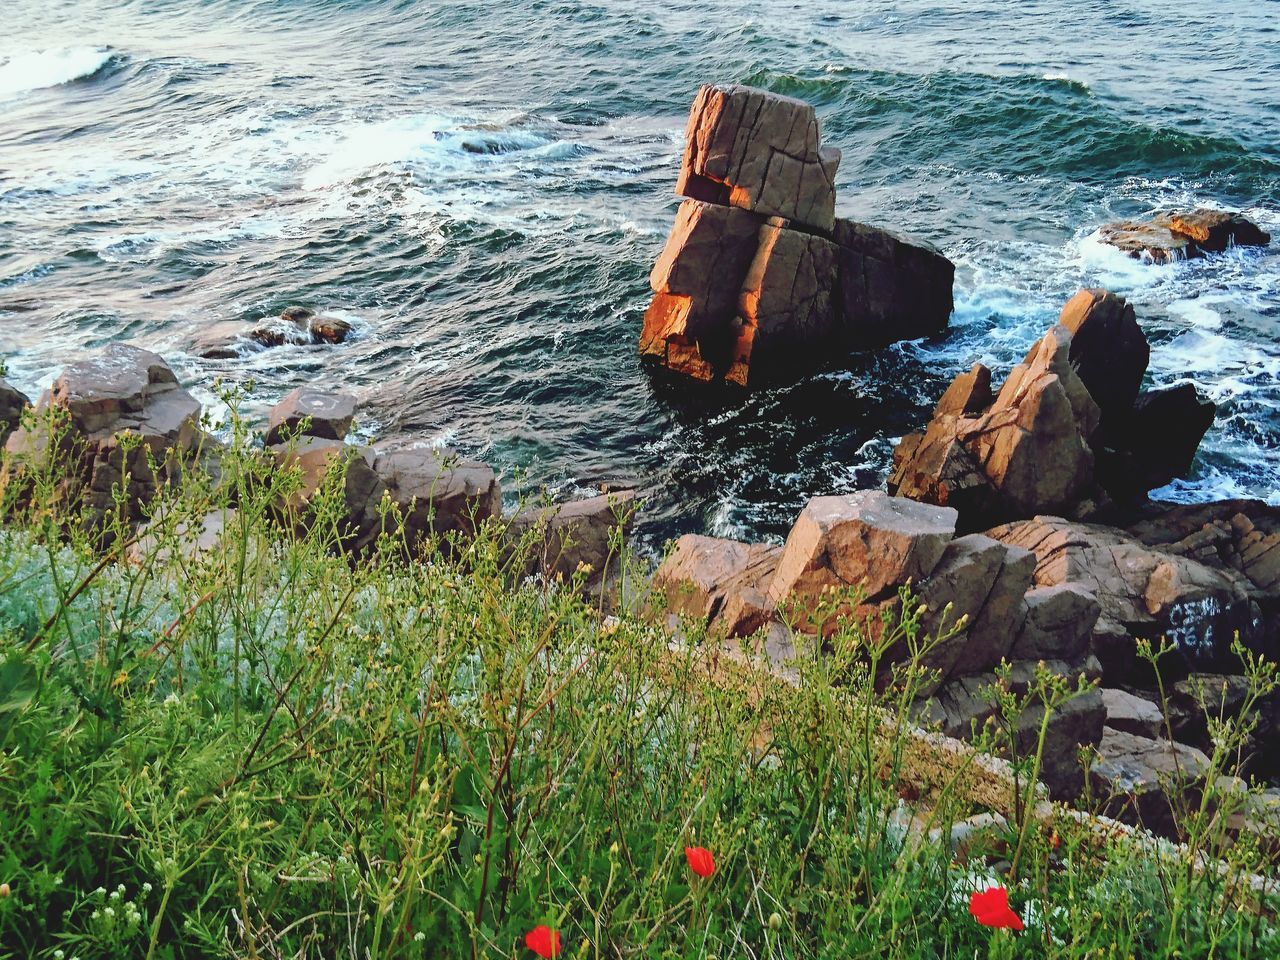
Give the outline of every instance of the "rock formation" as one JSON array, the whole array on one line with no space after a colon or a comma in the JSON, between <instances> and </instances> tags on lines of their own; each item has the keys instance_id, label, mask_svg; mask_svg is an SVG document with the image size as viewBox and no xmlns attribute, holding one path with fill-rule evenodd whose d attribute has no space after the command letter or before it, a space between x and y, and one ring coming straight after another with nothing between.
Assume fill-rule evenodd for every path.
<instances>
[{"instance_id":1,"label":"rock formation","mask_svg":"<svg viewBox=\"0 0 1280 960\"><path fill-rule=\"evenodd\" d=\"M907 583L924 606L921 632L946 637L926 652L921 662L936 673L920 690L917 714L940 724L950 736L968 736L995 711L981 690L995 681L994 668L1003 660L1012 661L1014 686L1026 689L1038 661L1068 678L1099 676L1100 666L1088 651L1094 622L1101 611L1096 599L1075 586L1046 590L1035 583L1036 558L1032 552L984 535L955 536L956 512L949 508L909 502L875 491L812 499L803 510L782 548L693 535L680 538L652 581L664 609L693 619L723 637L743 637L763 629L774 648L785 646L779 635L791 628L829 633L842 612L874 632L899 609L898 591ZM1097 692L1080 697L1051 722L1055 760L1045 772L1045 781L1062 796L1075 792L1084 780L1075 758L1078 744L1098 742L1105 712ZM831 590L861 586L859 606L836 613L823 607ZM886 641L889 645L881 662L882 682L892 682L894 664L911 656L902 643ZM1020 720L1019 738L1031 738L1038 722L1032 710Z\"/></svg>"},{"instance_id":2,"label":"rock formation","mask_svg":"<svg viewBox=\"0 0 1280 960\"><path fill-rule=\"evenodd\" d=\"M1191 384L1140 393L1150 349L1127 301L1103 290L1082 290L1065 305L1059 322L1029 352L993 397L990 371L980 364L958 376L941 398L925 431L904 437L895 450L887 488L899 496L956 508L962 530L976 530L1001 521L1051 513L1080 519L1092 516L1114 503L1129 507L1189 469L1200 440L1213 420L1214 404L1200 400Z\"/></svg>"},{"instance_id":3,"label":"rock formation","mask_svg":"<svg viewBox=\"0 0 1280 960\"><path fill-rule=\"evenodd\" d=\"M841 152L820 142L815 111L802 101L741 85L717 85L701 88L690 114L677 193L685 197L670 236L649 277L655 295L646 313L640 339L640 352L666 367L699 380L723 379L746 387L791 364L810 362L829 346L870 346L933 334L945 329L952 307L953 264L933 248L854 221L835 218L835 177Z\"/></svg>"},{"instance_id":4,"label":"rock formation","mask_svg":"<svg viewBox=\"0 0 1280 960\"><path fill-rule=\"evenodd\" d=\"M120 504L129 520L140 521L159 488L175 474L181 461L196 458L205 439L200 427L201 405L179 385L173 372L160 356L127 344L112 344L96 356L68 366L36 405L37 420L30 426L21 426L9 436L5 448L22 464L34 465L51 456L71 465L64 480L66 497L83 500L87 521L92 527Z\"/></svg>"},{"instance_id":5,"label":"rock formation","mask_svg":"<svg viewBox=\"0 0 1280 960\"><path fill-rule=\"evenodd\" d=\"M1160 213L1144 221L1125 221L1106 224L1098 229L1098 239L1136 258L1157 263L1200 257L1208 253L1222 252L1233 246L1268 246L1271 236L1239 213L1199 208L1188 212Z\"/></svg>"}]
</instances>

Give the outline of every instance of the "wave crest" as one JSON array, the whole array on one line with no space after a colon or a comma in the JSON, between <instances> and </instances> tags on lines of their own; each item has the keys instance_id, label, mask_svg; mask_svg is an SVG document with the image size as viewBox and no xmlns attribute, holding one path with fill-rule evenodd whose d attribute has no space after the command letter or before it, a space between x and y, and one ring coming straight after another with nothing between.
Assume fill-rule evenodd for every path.
<instances>
[{"instance_id":1,"label":"wave crest","mask_svg":"<svg viewBox=\"0 0 1280 960\"><path fill-rule=\"evenodd\" d=\"M114 55L108 46L82 46L20 53L9 58L0 67L0 98L6 98L39 89L53 87L90 77L107 65Z\"/></svg>"}]
</instances>

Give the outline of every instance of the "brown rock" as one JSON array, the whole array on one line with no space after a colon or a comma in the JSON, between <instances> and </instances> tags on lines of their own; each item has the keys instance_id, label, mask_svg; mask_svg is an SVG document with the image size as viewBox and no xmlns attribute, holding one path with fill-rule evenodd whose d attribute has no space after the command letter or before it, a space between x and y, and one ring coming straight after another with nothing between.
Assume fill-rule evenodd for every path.
<instances>
[{"instance_id":1,"label":"brown rock","mask_svg":"<svg viewBox=\"0 0 1280 960\"><path fill-rule=\"evenodd\" d=\"M1033 551L1037 556L1036 585L1076 584L1097 598L1102 613L1094 629L1094 648L1112 682L1147 684L1153 678L1136 657L1134 639L1169 639L1176 651L1161 666L1167 670L1208 669L1235 661L1229 649L1237 632L1247 645L1267 653L1276 645L1245 578L1235 571L1211 567L1185 557L1150 547L1114 529L1046 516L987 530L988 536Z\"/></svg>"},{"instance_id":2,"label":"brown rock","mask_svg":"<svg viewBox=\"0 0 1280 960\"><path fill-rule=\"evenodd\" d=\"M866 347L880 346L899 340L936 335L946 329L953 306L954 264L931 245L917 240L909 240L890 231L841 218L835 222L834 239L838 249L838 298L843 338L856 345Z\"/></svg>"},{"instance_id":3,"label":"brown rock","mask_svg":"<svg viewBox=\"0 0 1280 960\"><path fill-rule=\"evenodd\" d=\"M1093 455L1087 440L1098 425L1099 410L1070 364L1071 333L1060 324L1046 334L1011 372L989 410L977 418L944 414L931 422L923 435L905 437L896 453L887 488L897 496L953 506L962 512L961 529L969 529L998 517L1028 516L1038 512L1063 510L1080 501L1092 488ZM964 385L957 387L957 396L966 393Z\"/></svg>"},{"instance_id":4,"label":"brown rock","mask_svg":"<svg viewBox=\"0 0 1280 960\"><path fill-rule=\"evenodd\" d=\"M975 363L969 372L958 375L940 399L934 411L934 418L949 417L976 417L986 411L995 400L991 388L991 371L981 363Z\"/></svg>"},{"instance_id":5,"label":"brown rock","mask_svg":"<svg viewBox=\"0 0 1280 960\"><path fill-rule=\"evenodd\" d=\"M1201 208L1194 211L1156 214L1149 221L1112 223L1098 229L1099 239L1135 257L1159 263L1202 256L1207 252L1221 252L1233 245L1267 246L1271 236L1240 214Z\"/></svg>"},{"instance_id":6,"label":"brown rock","mask_svg":"<svg viewBox=\"0 0 1280 960\"><path fill-rule=\"evenodd\" d=\"M700 619L705 623L717 622L728 636L742 636L752 633L767 623L772 613L772 607L762 586L774 573L781 548L696 535L685 535L677 541L673 550L654 575L653 586L662 596L669 611Z\"/></svg>"},{"instance_id":7,"label":"brown rock","mask_svg":"<svg viewBox=\"0 0 1280 960\"><path fill-rule=\"evenodd\" d=\"M284 439L297 435L306 422L305 436L318 438L340 440L346 437L354 422L355 400L350 394L330 392L310 387L300 387L287 394L269 413L266 443L272 445L281 443Z\"/></svg>"},{"instance_id":8,"label":"brown rock","mask_svg":"<svg viewBox=\"0 0 1280 960\"><path fill-rule=\"evenodd\" d=\"M299 487L277 506L284 520L303 533L314 522L313 503L334 470L341 470L342 517L338 520L340 544L344 550L357 554L370 548L384 531L379 506L387 486L374 468L376 454L372 448L347 445L338 440L313 438L300 444L268 447L282 469L298 469L301 481Z\"/></svg>"},{"instance_id":9,"label":"brown rock","mask_svg":"<svg viewBox=\"0 0 1280 960\"><path fill-rule=\"evenodd\" d=\"M820 147L817 121L812 106L799 100L735 84L702 86L694 102L687 125L684 156L676 192L684 196L796 220L821 230L831 230L834 213L834 178L840 152Z\"/></svg>"},{"instance_id":10,"label":"brown rock","mask_svg":"<svg viewBox=\"0 0 1280 960\"><path fill-rule=\"evenodd\" d=\"M64 484L66 497L84 499L90 527L117 509L115 491L127 477L125 507L129 520L140 521L160 487L174 475L181 461L194 459L205 439L199 425L201 406L177 381L176 376L160 356L128 344L116 343L91 358L68 366L37 406L37 414L56 406L66 411L71 431L65 435L50 437L48 417L12 432L5 446L20 461L32 462L53 455L68 469ZM138 443L123 441L127 434L137 439Z\"/></svg>"},{"instance_id":11,"label":"brown rock","mask_svg":"<svg viewBox=\"0 0 1280 960\"><path fill-rule=\"evenodd\" d=\"M501 515L502 502L500 486L493 470L485 463L463 459L455 451L439 448L411 448L407 449L378 449L372 468L384 485L388 495L401 511L406 542L412 553L429 537L458 533L470 538L482 522Z\"/></svg>"},{"instance_id":12,"label":"brown rock","mask_svg":"<svg viewBox=\"0 0 1280 960\"><path fill-rule=\"evenodd\" d=\"M669 238L650 275L650 284L656 294L688 298L687 310L672 309L669 304L649 309L641 339L641 353L658 354L664 341L675 335L695 339L723 334L727 323L737 312L740 293L749 267L756 255L762 218L744 210L686 199L681 205ZM662 300L661 296L654 301L655 307Z\"/></svg>"},{"instance_id":13,"label":"brown rock","mask_svg":"<svg viewBox=\"0 0 1280 960\"><path fill-rule=\"evenodd\" d=\"M835 247L825 239L786 228L785 224L772 221L759 229L759 244L743 282L738 302L739 324L731 352L731 364L725 379L745 386L761 366L775 365L802 350L814 347L832 336L831 285L834 277Z\"/></svg>"},{"instance_id":14,"label":"brown rock","mask_svg":"<svg viewBox=\"0 0 1280 960\"><path fill-rule=\"evenodd\" d=\"M308 322L308 332L313 342L323 342L333 344L343 343L349 338L355 327L348 321L334 317L312 317Z\"/></svg>"},{"instance_id":15,"label":"brown rock","mask_svg":"<svg viewBox=\"0 0 1280 960\"><path fill-rule=\"evenodd\" d=\"M1233 245L1244 246L1267 246L1270 242L1270 235L1240 214L1202 208L1190 212L1170 215L1168 221L1172 230L1193 240L1205 252L1221 252Z\"/></svg>"},{"instance_id":16,"label":"brown rock","mask_svg":"<svg viewBox=\"0 0 1280 960\"><path fill-rule=\"evenodd\" d=\"M790 532L767 594L775 604L788 598L813 597L828 587L845 587L865 583L866 599L875 601L910 579L918 582L932 574L954 534L955 511L890 497L880 491L860 491L849 495L811 498Z\"/></svg>"},{"instance_id":17,"label":"brown rock","mask_svg":"<svg viewBox=\"0 0 1280 960\"><path fill-rule=\"evenodd\" d=\"M1242 573L1261 597L1280 593L1280 508L1257 500L1229 500L1206 504L1186 505L1167 505L1158 513L1129 528L1129 532L1141 542L1208 565L1225 567Z\"/></svg>"}]
</instances>

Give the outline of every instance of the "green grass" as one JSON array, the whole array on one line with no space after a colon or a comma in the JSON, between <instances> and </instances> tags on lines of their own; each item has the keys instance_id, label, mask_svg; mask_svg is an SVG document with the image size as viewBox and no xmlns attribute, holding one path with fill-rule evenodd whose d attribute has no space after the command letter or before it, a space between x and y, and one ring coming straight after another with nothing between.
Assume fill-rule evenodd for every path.
<instances>
[{"instance_id":1,"label":"green grass","mask_svg":"<svg viewBox=\"0 0 1280 960\"><path fill-rule=\"evenodd\" d=\"M908 699L915 672L881 693L867 679L878 650L846 622L822 652L803 661L796 686L710 656L715 645L691 629L680 646L639 611L610 616L568 584L516 578L532 539L513 546L494 525L472 542L410 562L393 522L374 553L353 559L340 552L341 496L333 486L301 517L280 514L295 478L272 468L237 422L216 483L193 470L151 508L162 520L127 562L130 528L85 529L61 465L3 465L0 564L0 874L0 958L199 957L531 957L522 936L538 923L561 930L565 957L673 958L1278 957L1272 902L1240 892L1241 874L1270 868L1266 852L1208 819L1194 849L1181 853L1131 841L1099 846L1092 831L1065 818L1050 827L1024 814L959 855L927 834L976 811L959 768L922 794L907 724L884 726L882 710ZM980 927L967 912L968 891L988 880L1008 884L1013 907L1030 922L1021 934ZM219 549L194 556L180 548L183 521L235 506ZM682 849L694 843L714 851L718 871L705 881L690 874ZM911 615L893 635L925 648ZM1204 852L1230 860L1223 871L1195 867Z\"/></svg>"}]
</instances>

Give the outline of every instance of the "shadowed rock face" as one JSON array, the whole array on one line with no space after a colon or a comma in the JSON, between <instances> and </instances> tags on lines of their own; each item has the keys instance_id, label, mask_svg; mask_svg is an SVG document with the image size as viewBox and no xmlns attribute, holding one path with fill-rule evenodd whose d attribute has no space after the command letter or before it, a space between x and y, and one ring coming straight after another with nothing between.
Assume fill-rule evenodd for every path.
<instances>
[{"instance_id":1,"label":"shadowed rock face","mask_svg":"<svg viewBox=\"0 0 1280 960\"><path fill-rule=\"evenodd\" d=\"M1158 214L1146 221L1124 221L1104 225L1097 231L1100 240L1136 258L1158 263L1197 257L1226 250L1232 246L1267 246L1271 236L1241 214L1201 208L1188 212Z\"/></svg>"},{"instance_id":2,"label":"shadowed rock face","mask_svg":"<svg viewBox=\"0 0 1280 960\"><path fill-rule=\"evenodd\" d=\"M4 379L0 379L0 444L5 443L12 432L17 429L23 411L30 406L30 400L25 394L13 387Z\"/></svg>"},{"instance_id":3,"label":"shadowed rock face","mask_svg":"<svg viewBox=\"0 0 1280 960\"><path fill-rule=\"evenodd\" d=\"M702 381L723 379L747 387L791 369L824 363L829 347L878 346L895 340L930 335L945 329L952 307L953 265L936 250L873 227L834 217L835 177L840 151L820 145L814 108L796 99L737 85L703 86L691 110L677 192L685 197L668 240L649 278L654 294L641 331L640 352L669 369Z\"/></svg>"},{"instance_id":4,"label":"shadowed rock face","mask_svg":"<svg viewBox=\"0 0 1280 960\"><path fill-rule=\"evenodd\" d=\"M269 412L266 444L278 444L284 437L297 433L306 422L306 435L318 438L342 440L350 430L354 420L356 406L355 399L347 394L330 392L308 387L300 387L288 394Z\"/></svg>"}]
</instances>

